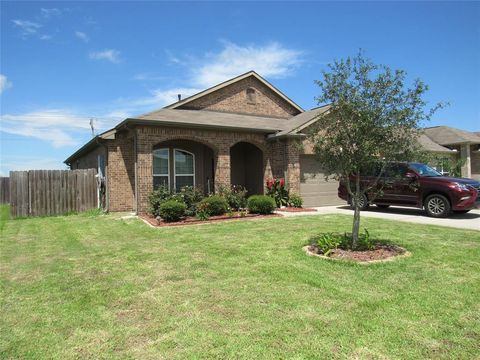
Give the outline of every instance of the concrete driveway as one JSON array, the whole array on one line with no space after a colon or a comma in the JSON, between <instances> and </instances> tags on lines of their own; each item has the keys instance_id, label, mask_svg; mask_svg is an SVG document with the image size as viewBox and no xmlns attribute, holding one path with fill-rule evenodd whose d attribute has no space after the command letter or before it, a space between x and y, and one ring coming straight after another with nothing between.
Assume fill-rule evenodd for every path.
<instances>
[{"instance_id":1,"label":"concrete driveway","mask_svg":"<svg viewBox=\"0 0 480 360\"><path fill-rule=\"evenodd\" d=\"M455 214L447 218L435 218L427 217L422 210L418 209L398 207L391 207L387 209L380 209L372 205L368 211L362 211L362 217L370 217L387 219L391 220L408 222L420 224L425 224L443 226L480 231L480 209L471 210L468 214ZM347 206L328 206L315 208L318 212L304 212L292 213L277 211L285 216L319 215L330 214L343 214L353 216L353 211Z\"/></svg>"}]
</instances>

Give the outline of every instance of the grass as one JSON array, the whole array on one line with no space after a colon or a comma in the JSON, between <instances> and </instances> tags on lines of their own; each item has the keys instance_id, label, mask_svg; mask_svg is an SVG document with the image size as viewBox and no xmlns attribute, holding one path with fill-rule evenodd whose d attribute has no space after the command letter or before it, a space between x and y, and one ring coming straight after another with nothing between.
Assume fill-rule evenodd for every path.
<instances>
[{"instance_id":1,"label":"grass","mask_svg":"<svg viewBox=\"0 0 480 360\"><path fill-rule=\"evenodd\" d=\"M1 310L0 357L29 359L110 358L164 359L233 358L307 359L318 358L399 359L475 359L480 352L480 232L393 222L376 219L363 219L362 223L374 237L391 240L411 251L413 255L393 262L366 266L328 261L306 256L300 249L315 232L349 230L351 217L337 215L284 218L153 229L137 220L121 220L112 215L103 216L94 214L11 220L1 208Z\"/></svg>"}]
</instances>

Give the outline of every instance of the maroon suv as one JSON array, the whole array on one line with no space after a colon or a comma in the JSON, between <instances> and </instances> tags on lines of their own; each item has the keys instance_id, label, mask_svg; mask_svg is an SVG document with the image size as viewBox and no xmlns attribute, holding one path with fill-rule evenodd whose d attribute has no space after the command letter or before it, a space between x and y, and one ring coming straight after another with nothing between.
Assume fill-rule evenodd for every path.
<instances>
[{"instance_id":1,"label":"maroon suv","mask_svg":"<svg viewBox=\"0 0 480 360\"><path fill-rule=\"evenodd\" d=\"M464 178L445 177L425 164L419 163L392 163L387 165L375 188L364 194L360 202L361 209L365 210L372 203L381 208L387 208L391 205L423 208L428 215L434 217L446 217L452 213L466 213L480 204L480 181ZM338 190L338 196L352 205L350 197L343 181L341 181ZM372 173L371 176L364 176L361 180L362 186L366 188L376 180L378 174Z\"/></svg>"}]
</instances>

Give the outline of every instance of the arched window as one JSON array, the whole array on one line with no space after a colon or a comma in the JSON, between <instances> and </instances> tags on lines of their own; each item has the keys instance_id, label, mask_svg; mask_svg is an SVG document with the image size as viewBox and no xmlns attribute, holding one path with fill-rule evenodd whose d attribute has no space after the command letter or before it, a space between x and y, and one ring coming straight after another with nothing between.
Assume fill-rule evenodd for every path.
<instances>
[{"instance_id":1,"label":"arched window","mask_svg":"<svg viewBox=\"0 0 480 360\"><path fill-rule=\"evenodd\" d=\"M175 191L179 191L182 187L187 186L195 186L195 158L194 154L184 150L178 149L174 149L174 183Z\"/></svg>"},{"instance_id":2,"label":"arched window","mask_svg":"<svg viewBox=\"0 0 480 360\"><path fill-rule=\"evenodd\" d=\"M256 102L256 94L255 89L251 88L247 88L246 91L247 102L253 104L257 103Z\"/></svg>"},{"instance_id":3,"label":"arched window","mask_svg":"<svg viewBox=\"0 0 480 360\"><path fill-rule=\"evenodd\" d=\"M170 161L169 160L169 148L163 148L159 149L155 149L153 152L153 184L155 189L161 186L166 186L170 189L169 165Z\"/></svg>"}]
</instances>

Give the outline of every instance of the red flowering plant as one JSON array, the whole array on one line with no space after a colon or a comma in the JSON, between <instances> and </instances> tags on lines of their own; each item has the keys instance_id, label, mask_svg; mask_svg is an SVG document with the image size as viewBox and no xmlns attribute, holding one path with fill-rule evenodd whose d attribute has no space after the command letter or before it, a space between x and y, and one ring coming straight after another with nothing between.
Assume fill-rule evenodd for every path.
<instances>
[{"instance_id":1,"label":"red flowering plant","mask_svg":"<svg viewBox=\"0 0 480 360\"><path fill-rule=\"evenodd\" d=\"M278 208L282 206L287 206L289 199L289 193L285 186L285 179L282 178L278 179L270 179L266 181L267 195L271 196L275 201Z\"/></svg>"}]
</instances>

